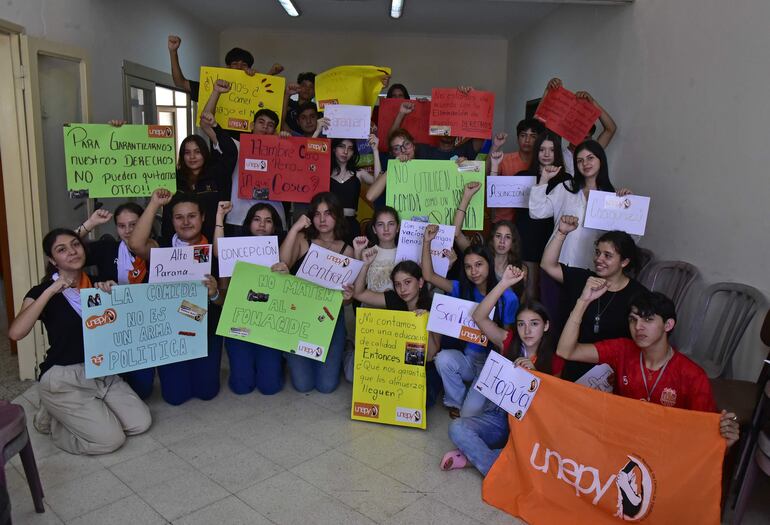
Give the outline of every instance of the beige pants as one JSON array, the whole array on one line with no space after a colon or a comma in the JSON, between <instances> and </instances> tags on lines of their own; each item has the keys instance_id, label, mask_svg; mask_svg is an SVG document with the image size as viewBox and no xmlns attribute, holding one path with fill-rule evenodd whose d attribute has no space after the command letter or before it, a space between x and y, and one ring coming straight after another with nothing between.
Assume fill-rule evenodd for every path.
<instances>
[{"instance_id":1,"label":"beige pants","mask_svg":"<svg viewBox=\"0 0 770 525\"><path fill-rule=\"evenodd\" d=\"M120 448L128 435L142 434L150 427L151 419L148 407L118 375L92 379L86 379L83 364L64 366L54 366L43 375L39 384L39 398L51 416L51 432L55 445L71 454L105 454Z\"/></svg>"}]
</instances>

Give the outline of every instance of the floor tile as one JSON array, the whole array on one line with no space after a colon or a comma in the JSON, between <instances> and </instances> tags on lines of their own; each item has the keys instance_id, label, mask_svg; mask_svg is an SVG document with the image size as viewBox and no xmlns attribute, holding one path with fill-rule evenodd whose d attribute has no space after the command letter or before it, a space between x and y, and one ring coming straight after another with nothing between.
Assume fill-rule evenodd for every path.
<instances>
[{"instance_id":1,"label":"floor tile","mask_svg":"<svg viewBox=\"0 0 770 525\"><path fill-rule=\"evenodd\" d=\"M157 418L153 415L153 423L147 434L165 445L169 445L187 438L194 434L198 434L213 430L205 420L200 419L194 414L188 411L184 411L178 414L170 414L165 417Z\"/></svg>"},{"instance_id":2,"label":"floor tile","mask_svg":"<svg viewBox=\"0 0 770 525\"><path fill-rule=\"evenodd\" d=\"M439 486L451 480L453 472L442 471L439 466L440 460L424 452L403 447L404 453L378 470L383 473L421 492L431 492Z\"/></svg>"},{"instance_id":3,"label":"floor tile","mask_svg":"<svg viewBox=\"0 0 770 525\"><path fill-rule=\"evenodd\" d=\"M96 457L99 462L106 467L109 467L123 462L146 454L163 447L161 443L154 439L149 434L145 433L137 436L129 436L123 446L114 452L102 455Z\"/></svg>"},{"instance_id":4,"label":"floor tile","mask_svg":"<svg viewBox=\"0 0 770 525\"><path fill-rule=\"evenodd\" d=\"M67 522L68 525L162 525L168 522L136 495L133 494L125 498L119 500Z\"/></svg>"},{"instance_id":5,"label":"floor tile","mask_svg":"<svg viewBox=\"0 0 770 525\"><path fill-rule=\"evenodd\" d=\"M229 493L199 472L189 472L178 477L138 491L138 495L154 509L166 519L171 521L204 507L220 499L227 497Z\"/></svg>"},{"instance_id":6,"label":"floor tile","mask_svg":"<svg viewBox=\"0 0 770 525\"><path fill-rule=\"evenodd\" d=\"M290 468L319 455L331 448L318 439L307 435L296 428L287 426L275 420L268 413L234 425L230 430L229 435L249 447L256 452L284 468Z\"/></svg>"},{"instance_id":7,"label":"floor tile","mask_svg":"<svg viewBox=\"0 0 770 525\"><path fill-rule=\"evenodd\" d=\"M372 424L365 422L351 420L345 412L341 418L339 413L333 413L318 420L310 423L304 424L301 422L296 422L289 425L290 427L299 429L306 435L316 438L324 444L331 447L335 447L361 437L375 433Z\"/></svg>"},{"instance_id":8,"label":"floor tile","mask_svg":"<svg viewBox=\"0 0 770 525\"><path fill-rule=\"evenodd\" d=\"M72 480L56 486L45 491L45 500L61 519L67 521L109 504L132 494L131 490L108 470L102 470L75 480Z\"/></svg>"},{"instance_id":9,"label":"floor tile","mask_svg":"<svg viewBox=\"0 0 770 525\"><path fill-rule=\"evenodd\" d=\"M395 459L401 456L409 449L408 444L404 439L399 439L394 435L389 433L377 432L384 426L363 422L359 422L359 424L381 428L375 428L369 433L343 444L336 448L336 450L365 464L377 470L390 463Z\"/></svg>"},{"instance_id":10,"label":"floor tile","mask_svg":"<svg viewBox=\"0 0 770 525\"><path fill-rule=\"evenodd\" d=\"M203 473L230 492L234 493L242 490L261 481L284 471L285 469L253 451L247 450L246 451L207 465L198 469Z\"/></svg>"},{"instance_id":11,"label":"floor tile","mask_svg":"<svg viewBox=\"0 0 770 525\"><path fill-rule=\"evenodd\" d=\"M39 515L35 512L33 500L24 475L9 467L6 467L6 485L11 503L11 510L13 523L24 524L59 524L63 523L56 514L44 500L45 513Z\"/></svg>"},{"instance_id":12,"label":"floor tile","mask_svg":"<svg viewBox=\"0 0 770 525\"><path fill-rule=\"evenodd\" d=\"M173 522L174 525L210 525L214 524L231 525L270 525L272 522L259 514L245 503L234 496L230 496L207 506L186 516L181 517Z\"/></svg>"},{"instance_id":13,"label":"floor tile","mask_svg":"<svg viewBox=\"0 0 770 525\"><path fill-rule=\"evenodd\" d=\"M385 525L480 525L481 523L449 506L429 496L424 496L382 523Z\"/></svg>"},{"instance_id":14,"label":"floor tile","mask_svg":"<svg viewBox=\"0 0 770 525\"><path fill-rule=\"evenodd\" d=\"M138 491L144 488L155 485L161 482L179 477L181 475L194 471L193 467L172 452L164 448L110 467L111 472L119 478L133 490Z\"/></svg>"},{"instance_id":15,"label":"floor tile","mask_svg":"<svg viewBox=\"0 0 770 525\"><path fill-rule=\"evenodd\" d=\"M224 460L232 456L248 450L247 447L235 440L225 435L220 431L198 434L194 434L184 440L178 441L168 446L168 448L180 457L192 465L197 468Z\"/></svg>"},{"instance_id":16,"label":"floor tile","mask_svg":"<svg viewBox=\"0 0 770 525\"><path fill-rule=\"evenodd\" d=\"M486 524L499 524L522 523L509 515L485 503L481 497L482 475L474 469L469 468L450 471L451 476L449 481L437 487L431 494L433 498L449 506Z\"/></svg>"},{"instance_id":17,"label":"floor tile","mask_svg":"<svg viewBox=\"0 0 770 525\"><path fill-rule=\"evenodd\" d=\"M72 480L79 479L89 474L106 469L92 456L75 455L60 451L52 455L44 458L35 457L44 492L58 485ZM23 468L21 464L14 465L18 472L23 475Z\"/></svg>"}]
</instances>

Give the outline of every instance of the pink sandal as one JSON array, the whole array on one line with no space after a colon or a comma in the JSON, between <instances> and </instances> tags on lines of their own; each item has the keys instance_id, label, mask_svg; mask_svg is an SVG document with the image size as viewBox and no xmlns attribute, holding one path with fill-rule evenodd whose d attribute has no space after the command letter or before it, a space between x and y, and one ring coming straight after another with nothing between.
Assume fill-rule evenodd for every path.
<instances>
[{"instance_id":1,"label":"pink sandal","mask_svg":"<svg viewBox=\"0 0 770 525\"><path fill-rule=\"evenodd\" d=\"M460 469L465 468L468 464L468 460L466 456L461 452L456 449L446 453L443 457L441 463L441 470L447 471L456 469Z\"/></svg>"}]
</instances>

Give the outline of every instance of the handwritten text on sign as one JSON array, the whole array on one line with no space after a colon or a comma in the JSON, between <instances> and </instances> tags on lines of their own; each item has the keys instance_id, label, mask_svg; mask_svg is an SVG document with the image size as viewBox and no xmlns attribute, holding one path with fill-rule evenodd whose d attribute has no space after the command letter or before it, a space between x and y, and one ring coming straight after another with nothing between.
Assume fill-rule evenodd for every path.
<instances>
[{"instance_id":1,"label":"handwritten text on sign","mask_svg":"<svg viewBox=\"0 0 770 525\"><path fill-rule=\"evenodd\" d=\"M432 92L431 111L429 125L431 135L449 136L486 139L491 138L492 134L494 115L494 104L495 96L493 92L472 90L465 94L454 88L434 88Z\"/></svg>"},{"instance_id":2,"label":"handwritten text on sign","mask_svg":"<svg viewBox=\"0 0 770 525\"><path fill-rule=\"evenodd\" d=\"M273 272L268 268L238 261L235 266L216 332L219 335L258 344L318 361L325 361L342 302L342 293L321 287L290 275Z\"/></svg>"},{"instance_id":3,"label":"handwritten text on sign","mask_svg":"<svg viewBox=\"0 0 770 525\"><path fill-rule=\"evenodd\" d=\"M511 361L496 352L491 350L474 388L491 401L518 420L522 419L531 405L540 383L540 379L526 370L522 367L515 367Z\"/></svg>"},{"instance_id":4,"label":"handwritten text on sign","mask_svg":"<svg viewBox=\"0 0 770 525\"><path fill-rule=\"evenodd\" d=\"M278 236L246 236L244 237L222 237L217 240L219 277L231 277L236 261L240 260L254 264L269 267L279 262Z\"/></svg>"},{"instance_id":5,"label":"handwritten text on sign","mask_svg":"<svg viewBox=\"0 0 770 525\"><path fill-rule=\"evenodd\" d=\"M620 197L614 193L590 190L585 216L584 227L589 228L608 231L621 230L632 235L644 235L649 210L650 198L641 196L631 195Z\"/></svg>"},{"instance_id":6,"label":"handwritten text on sign","mask_svg":"<svg viewBox=\"0 0 770 525\"><path fill-rule=\"evenodd\" d=\"M113 286L110 294L95 288L80 289L82 311L86 378L105 376L203 357L207 355L208 324L206 318L208 303L207 289L200 281L186 282Z\"/></svg>"},{"instance_id":7,"label":"handwritten text on sign","mask_svg":"<svg viewBox=\"0 0 770 525\"><path fill-rule=\"evenodd\" d=\"M273 111L280 117L282 113L285 81L283 77L263 75L258 73L250 76L244 71L237 69L209 67L201 67L200 74L200 90L196 123L200 120L201 114L212 92L216 81L221 79L230 83L230 91L221 95L218 101L215 118L219 125L225 129L244 131L250 131L253 127L254 114L261 109L269 109Z\"/></svg>"},{"instance_id":8,"label":"handwritten text on sign","mask_svg":"<svg viewBox=\"0 0 770 525\"><path fill-rule=\"evenodd\" d=\"M445 294L434 294L428 325L429 331L445 335L483 346L487 346L488 340L473 319L472 315L479 303L453 297ZM491 320L495 309L493 308L489 315Z\"/></svg>"},{"instance_id":9,"label":"handwritten text on sign","mask_svg":"<svg viewBox=\"0 0 770 525\"><path fill-rule=\"evenodd\" d=\"M211 266L212 244L165 248L152 248L150 256L149 283L202 280L206 274L211 274Z\"/></svg>"},{"instance_id":10,"label":"handwritten text on sign","mask_svg":"<svg viewBox=\"0 0 770 525\"><path fill-rule=\"evenodd\" d=\"M401 128L407 130L412 136L416 143L422 144L437 145L440 138L429 134L429 123L431 102L427 100L380 99L377 126L379 142L379 151L384 152L389 152L388 135L403 102L409 102L414 105L414 109L402 119Z\"/></svg>"},{"instance_id":11,"label":"handwritten text on sign","mask_svg":"<svg viewBox=\"0 0 770 525\"><path fill-rule=\"evenodd\" d=\"M336 290L342 290L344 284L354 283L363 266L364 262L327 249L312 243L296 275L297 277L314 283L320 286Z\"/></svg>"},{"instance_id":12,"label":"handwritten text on sign","mask_svg":"<svg viewBox=\"0 0 770 525\"><path fill-rule=\"evenodd\" d=\"M239 197L245 199L267 199L294 202L309 202L316 193L329 191L330 179L330 141L326 139L317 139L301 137L282 138L277 136L243 134L240 140L238 190Z\"/></svg>"},{"instance_id":13,"label":"handwritten text on sign","mask_svg":"<svg viewBox=\"0 0 770 525\"><path fill-rule=\"evenodd\" d=\"M89 197L94 198L150 196L155 189L162 188L169 189L172 193L176 191L176 166L173 128L169 126L126 125L119 127L103 124L67 124L63 127L67 190L88 190Z\"/></svg>"},{"instance_id":14,"label":"handwritten text on sign","mask_svg":"<svg viewBox=\"0 0 770 525\"><path fill-rule=\"evenodd\" d=\"M427 357L427 346L426 315L417 316L413 313L377 309L357 308L356 313L356 327L355 364L351 418L357 420L426 429L425 407L426 403L426 391L425 364Z\"/></svg>"},{"instance_id":15,"label":"handwritten text on sign","mask_svg":"<svg viewBox=\"0 0 770 525\"><path fill-rule=\"evenodd\" d=\"M324 117L330 120L330 125L325 134L329 138L368 139L371 128L371 116L372 108L369 106L360 106L339 104L334 106L330 104L325 108Z\"/></svg>"},{"instance_id":16,"label":"handwritten text on sign","mask_svg":"<svg viewBox=\"0 0 770 525\"><path fill-rule=\"evenodd\" d=\"M405 220L401 224L395 259L396 264L406 259L421 264L424 232L429 223ZM445 249L453 250L455 226L440 225L436 236L431 243L430 249L434 272L445 278L449 268L449 260L444 254Z\"/></svg>"},{"instance_id":17,"label":"handwritten text on sign","mask_svg":"<svg viewBox=\"0 0 770 525\"><path fill-rule=\"evenodd\" d=\"M484 212L484 193L485 179L483 162L467 162L463 165L471 168L460 171L454 161L413 160L406 162L388 162L386 198L387 204L395 208L401 215L402 219L410 219L414 217L427 217L431 223L442 224L452 224L465 184L473 181L481 183L481 190L472 198L466 211L463 229L470 230L483 230Z\"/></svg>"},{"instance_id":18,"label":"handwritten text on sign","mask_svg":"<svg viewBox=\"0 0 770 525\"><path fill-rule=\"evenodd\" d=\"M585 99L578 99L572 92L560 87L548 91L541 101L534 116L543 122L547 128L576 145L584 141L601 112L595 105Z\"/></svg>"},{"instance_id":19,"label":"handwritten text on sign","mask_svg":"<svg viewBox=\"0 0 770 525\"><path fill-rule=\"evenodd\" d=\"M529 195L532 187L536 182L536 176L489 176L487 179L487 207L492 208L528 208Z\"/></svg>"}]
</instances>

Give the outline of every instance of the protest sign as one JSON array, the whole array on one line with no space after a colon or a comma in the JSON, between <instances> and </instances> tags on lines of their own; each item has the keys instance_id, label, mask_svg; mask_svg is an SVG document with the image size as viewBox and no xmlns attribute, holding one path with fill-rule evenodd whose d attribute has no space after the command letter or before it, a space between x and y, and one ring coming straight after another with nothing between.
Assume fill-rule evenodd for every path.
<instances>
[{"instance_id":1,"label":"protest sign","mask_svg":"<svg viewBox=\"0 0 770 525\"><path fill-rule=\"evenodd\" d=\"M516 367L512 362L495 351L491 350L475 384L473 388L479 392L496 405L503 409L517 420L522 420L531 406L537 393L540 382L539 378L522 367Z\"/></svg>"},{"instance_id":2,"label":"protest sign","mask_svg":"<svg viewBox=\"0 0 770 525\"><path fill-rule=\"evenodd\" d=\"M464 93L455 88L434 88L432 92L431 109L429 123L429 131L431 135L489 139L492 135L494 115L494 103L495 97L494 92L474 90Z\"/></svg>"},{"instance_id":3,"label":"protest sign","mask_svg":"<svg viewBox=\"0 0 770 525\"><path fill-rule=\"evenodd\" d=\"M407 162L388 162L386 197L387 205L394 207L400 214L402 219L411 219L415 217L427 218L429 222L440 224L452 224L465 184L472 181L479 182L481 186L480 191L473 196L466 211L463 230L483 230L484 213L485 175L484 162L465 162L462 172L454 161L412 160Z\"/></svg>"},{"instance_id":4,"label":"protest sign","mask_svg":"<svg viewBox=\"0 0 770 525\"><path fill-rule=\"evenodd\" d=\"M473 319L472 315L479 303L458 298L445 294L434 294L428 324L429 331L445 335L483 346L487 346L488 340L487 336L483 334ZM489 314L490 320L494 316L495 307Z\"/></svg>"},{"instance_id":5,"label":"protest sign","mask_svg":"<svg viewBox=\"0 0 770 525\"><path fill-rule=\"evenodd\" d=\"M211 274L211 244L164 248L152 248L150 252L149 277L150 283L202 280L206 274Z\"/></svg>"},{"instance_id":6,"label":"protest sign","mask_svg":"<svg viewBox=\"0 0 770 525\"><path fill-rule=\"evenodd\" d=\"M330 120L330 125L326 130L325 135L330 138L368 139L371 132L371 106L361 106L341 104L329 104L324 111L324 117Z\"/></svg>"},{"instance_id":7,"label":"protest sign","mask_svg":"<svg viewBox=\"0 0 770 525\"><path fill-rule=\"evenodd\" d=\"M423 239L425 229L429 223L407 220L403 220L400 225L400 230L395 259L396 263L406 260L411 260L419 264L421 263ZM431 243L430 249L434 272L445 278L449 268L449 260L443 253L445 249L453 250L455 226L439 225L439 229L435 238Z\"/></svg>"},{"instance_id":8,"label":"protest sign","mask_svg":"<svg viewBox=\"0 0 770 525\"><path fill-rule=\"evenodd\" d=\"M596 391L535 372L540 379L537 398L522 421L510 419L510 438L484 480L482 494L484 501L533 525L559 523L617 524L622 522L720 524L721 480L726 442L719 434L719 414L671 408Z\"/></svg>"},{"instance_id":9,"label":"protest sign","mask_svg":"<svg viewBox=\"0 0 770 525\"><path fill-rule=\"evenodd\" d=\"M298 137L282 138L278 136L242 134L240 139L239 160L238 195L244 199L266 199L293 202L309 202L316 193L329 191L330 181L330 143L328 139Z\"/></svg>"},{"instance_id":10,"label":"protest sign","mask_svg":"<svg viewBox=\"0 0 770 525\"><path fill-rule=\"evenodd\" d=\"M332 335L337 321L342 303L342 293L321 287L287 274L273 272L268 268L237 260L223 307L216 333L223 336L258 344L322 362L326 360Z\"/></svg>"},{"instance_id":11,"label":"protest sign","mask_svg":"<svg viewBox=\"0 0 770 525\"><path fill-rule=\"evenodd\" d=\"M110 294L96 288L80 289L86 377L91 378L106 376L203 357L208 353L208 293L206 288L199 280L171 283L120 285L113 286Z\"/></svg>"},{"instance_id":12,"label":"protest sign","mask_svg":"<svg viewBox=\"0 0 770 525\"><path fill-rule=\"evenodd\" d=\"M362 261L344 255L324 248L312 242L296 275L297 277L324 287L336 290L342 290L344 284L353 284L364 265Z\"/></svg>"},{"instance_id":13,"label":"protest sign","mask_svg":"<svg viewBox=\"0 0 770 525\"><path fill-rule=\"evenodd\" d=\"M382 81L385 76L391 76L391 71L390 67L368 66L339 66L315 75L315 96L319 111L324 111L327 104L363 105L373 107L383 86Z\"/></svg>"},{"instance_id":14,"label":"protest sign","mask_svg":"<svg viewBox=\"0 0 770 525\"><path fill-rule=\"evenodd\" d=\"M534 115L538 120L542 121L547 128L564 138L571 143L576 145L584 141L601 112L594 104L584 99L578 99L575 94L563 88L563 86L556 89L550 89L542 99Z\"/></svg>"},{"instance_id":15,"label":"protest sign","mask_svg":"<svg viewBox=\"0 0 770 525\"><path fill-rule=\"evenodd\" d=\"M222 237L217 240L217 252L219 273L219 277L228 277L232 275L235 263L238 260L267 267L271 266L279 262L279 249L277 236L244 236L242 237Z\"/></svg>"},{"instance_id":16,"label":"protest sign","mask_svg":"<svg viewBox=\"0 0 770 525\"><path fill-rule=\"evenodd\" d=\"M201 114L212 92L216 81L221 79L230 83L230 91L221 95L217 103L215 119L222 128L241 131L251 131L253 127L254 114L261 109L269 109L273 111L281 118L283 111L285 81L284 77L265 75L257 73L251 76L244 71L239 69L208 67L203 66L200 70L200 87L198 107L196 122L200 121ZM280 121L276 128L280 127Z\"/></svg>"},{"instance_id":17,"label":"protest sign","mask_svg":"<svg viewBox=\"0 0 770 525\"><path fill-rule=\"evenodd\" d=\"M356 312L356 327L355 364L351 413L351 419L378 423L426 429L426 386L425 363L427 356L428 337L426 328L427 316L418 316L412 312L406 312L378 309L358 308Z\"/></svg>"},{"instance_id":18,"label":"protest sign","mask_svg":"<svg viewBox=\"0 0 770 525\"><path fill-rule=\"evenodd\" d=\"M614 369L605 363L593 366L590 370L588 370L585 374L575 381L575 383L597 390L610 393L614 392Z\"/></svg>"},{"instance_id":19,"label":"protest sign","mask_svg":"<svg viewBox=\"0 0 770 525\"><path fill-rule=\"evenodd\" d=\"M431 103L429 100L413 100L384 98L379 101L378 120L377 124L379 143L379 152L389 152L388 138L392 126L403 102L411 102L414 106L413 111L405 116L400 127L409 132L417 143L436 146L440 138L429 134L429 123Z\"/></svg>"},{"instance_id":20,"label":"protest sign","mask_svg":"<svg viewBox=\"0 0 770 525\"><path fill-rule=\"evenodd\" d=\"M591 190L589 194L583 227L607 231L620 230L632 235L644 235L649 210L650 198L641 196L631 195L619 197L615 193Z\"/></svg>"},{"instance_id":21,"label":"protest sign","mask_svg":"<svg viewBox=\"0 0 770 525\"><path fill-rule=\"evenodd\" d=\"M486 182L487 193L486 200L488 208L528 208L529 195L531 189L536 183L536 176L488 176Z\"/></svg>"},{"instance_id":22,"label":"protest sign","mask_svg":"<svg viewBox=\"0 0 770 525\"><path fill-rule=\"evenodd\" d=\"M68 190L77 192L87 189L89 198L130 197L150 196L156 188L165 188L174 193L176 189L176 168L174 135L172 126L125 125L117 127L106 124L65 124L63 128L65 164Z\"/></svg>"}]
</instances>

